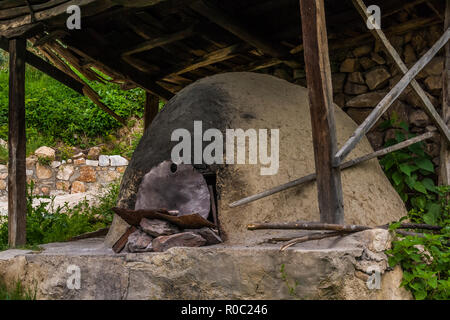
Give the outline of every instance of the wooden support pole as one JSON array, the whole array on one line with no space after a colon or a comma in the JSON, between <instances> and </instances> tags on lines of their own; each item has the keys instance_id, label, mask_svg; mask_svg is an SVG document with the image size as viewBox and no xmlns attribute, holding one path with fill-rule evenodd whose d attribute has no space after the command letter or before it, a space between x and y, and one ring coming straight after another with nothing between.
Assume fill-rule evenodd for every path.
<instances>
[{"instance_id":1,"label":"wooden support pole","mask_svg":"<svg viewBox=\"0 0 450 320\"><path fill-rule=\"evenodd\" d=\"M421 135L407 140L386 148L365 155L345 162L340 166L340 170L345 170L363 162L379 157L383 156L387 154L407 147L414 144L431 138L437 135L437 133L428 132ZM229 207L235 207L250 203L257 200L261 199L280 192L315 180L317 176L316 173L313 173L297 179L267 190L262 192L239 200L229 204Z\"/></svg>"},{"instance_id":2,"label":"wooden support pole","mask_svg":"<svg viewBox=\"0 0 450 320\"><path fill-rule=\"evenodd\" d=\"M373 126L383 114L394 102L417 75L432 59L448 41L450 37L450 29L446 29L443 35L423 57L419 59L416 63L377 105L370 114L364 121L355 131L353 134L338 152L334 160L334 164L336 167L340 165L347 155L354 149L356 145Z\"/></svg>"},{"instance_id":3,"label":"wooden support pole","mask_svg":"<svg viewBox=\"0 0 450 320\"><path fill-rule=\"evenodd\" d=\"M444 68L442 77L443 85L443 97L442 112L442 116L446 124L448 125L450 118L450 43L447 43L445 47L445 57ZM441 138L441 145L440 166L439 183L442 185L450 185L450 153L449 148L450 144L446 142L445 138ZM450 0L446 0L445 23L445 29L448 29L450 26Z\"/></svg>"},{"instance_id":4,"label":"wooden support pole","mask_svg":"<svg viewBox=\"0 0 450 320\"><path fill-rule=\"evenodd\" d=\"M340 169L333 166L333 159L337 149L331 76L331 72L329 60L325 16L324 0L301 0L300 5L302 21L303 39L307 82L309 94L311 119L316 171L320 217L320 222L344 224L344 215L342 189L340 173Z\"/></svg>"},{"instance_id":5,"label":"wooden support pole","mask_svg":"<svg viewBox=\"0 0 450 320\"><path fill-rule=\"evenodd\" d=\"M25 69L26 47L26 40L22 38L17 38L9 41L10 62L9 89L9 132L8 143L9 151L8 174L8 220L9 244L12 248L26 244L26 148L25 103Z\"/></svg>"},{"instance_id":6,"label":"wooden support pole","mask_svg":"<svg viewBox=\"0 0 450 320\"><path fill-rule=\"evenodd\" d=\"M157 115L159 110L159 97L153 95L147 92L146 95L146 99L144 111L144 132L146 131L154 119Z\"/></svg>"}]
</instances>

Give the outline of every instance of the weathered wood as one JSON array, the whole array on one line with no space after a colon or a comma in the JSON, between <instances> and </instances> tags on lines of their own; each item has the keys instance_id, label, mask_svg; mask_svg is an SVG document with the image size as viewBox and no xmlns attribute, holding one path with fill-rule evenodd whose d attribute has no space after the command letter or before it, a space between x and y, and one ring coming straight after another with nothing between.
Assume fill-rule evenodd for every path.
<instances>
[{"instance_id":1,"label":"weathered wood","mask_svg":"<svg viewBox=\"0 0 450 320\"><path fill-rule=\"evenodd\" d=\"M228 47L211 52L202 57L189 62L179 66L176 66L167 71L164 75L160 75L155 78L164 79L173 75L177 75L185 73L216 63L235 57L240 53L245 52L249 47L244 44L236 44Z\"/></svg>"},{"instance_id":2,"label":"weathered wood","mask_svg":"<svg viewBox=\"0 0 450 320\"><path fill-rule=\"evenodd\" d=\"M132 0L134 1L126 0L111 0L114 4L119 5L130 8L142 8L157 5L166 1L168 0Z\"/></svg>"},{"instance_id":3,"label":"weathered wood","mask_svg":"<svg viewBox=\"0 0 450 320\"><path fill-rule=\"evenodd\" d=\"M147 130L150 125L154 119L157 115L159 110L159 98L155 96L148 93L146 93L146 99L144 111L144 131Z\"/></svg>"},{"instance_id":4,"label":"weathered wood","mask_svg":"<svg viewBox=\"0 0 450 320\"><path fill-rule=\"evenodd\" d=\"M412 79L410 85L419 98L422 103L425 110L431 119L432 119L443 136L447 141L447 143L450 143L450 131L447 126L438 113L425 92L420 85L415 79ZM384 33L381 29L375 28L371 30L372 33L380 42L385 48L387 53L391 56L397 66L403 74L407 74L408 69L398 53L387 38ZM368 21L369 15L366 7L362 0L352 0L354 5L362 17L364 21Z\"/></svg>"},{"instance_id":5,"label":"weathered wood","mask_svg":"<svg viewBox=\"0 0 450 320\"><path fill-rule=\"evenodd\" d=\"M417 29L423 29L432 25L440 24L440 21L438 21L433 17L427 17L425 18L415 18L401 24L395 25L386 29L384 33L389 36L400 35L410 32ZM344 39L334 39L329 41L329 51L339 50L347 48L352 48L368 43L375 42L369 33L366 33L358 35L352 37L348 37ZM290 53L293 54L303 51L303 43L290 50Z\"/></svg>"},{"instance_id":6,"label":"weathered wood","mask_svg":"<svg viewBox=\"0 0 450 320\"><path fill-rule=\"evenodd\" d=\"M254 231L255 230L330 230L342 232L357 232L372 229L373 227L358 225L353 225L335 224L315 222L286 222L282 223L271 223L249 224L246 229Z\"/></svg>"},{"instance_id":7,"label":"weathered wood","mask_svg":"<svg viewBox=\"0 0 450 320\"><path fill-rule=\"evenodd\" d=\"M55 30L43 36L35 41L33 45L35 47L39 47L51 41L57 40L69 35L69 34L67 31L63 30Z\"/></svg>"},{"instance_id":8,"label":"weathered wood","mask_svg":"<svg viewBox=\"0 0 450 320\"><path fill-rule=\"evenodd\" d=\"M263 37L251 31L235 18L227 13L213 6L209 3L207 4L202 1L199 1L191 5L191 8L198 13L206 17L210 20L249 44L259 49L270 56L273 57L282 59L283 58L289 57L290 53L281 46L272 43L268 41Z\"/></svg>"},{"instance_id":9,"label":"weathered wood","mask_svg":"<svg viewBox=\"0 0 450 320\"><path fill-rule=\"evenodd\" d=\"M60 70L56 68L36 55L27 50L25 59L27 63L44 73L58 81L77 92L83 95L83 84L77 81ZM9 48L8 41L4 39L0 39L0 48L8 52L9 52Z\"/></svg>"},{"instance_id":10,"label":"weathered wood","mask_svg":"<svg viewBox=\"0 0 450 320\"><path fill-rule=\"evenodd\" d=\"M300 3L305 61L310 105L310 110L317 180L318 198L321 221L331 223L344 223L344 215L340 169L333 167L333 157L337 148L334 114L333 95L331 79L331 72L328 53L324 0L302 0Z\"/></svg>"},{"instance_id":11,"label":"weathered wood","mask_svg":"<svg viewBox=\"0 0 450 320\"><path fill-rule=\"evenodd\" d=\"M73 237L66 241L75 241L85 239L87 239L99 237L106 236L109 230L109 227L107 227L91 232L83 233L83 234L76 236Z\"/></svg>"},{"instance_id":12,"label":"weathered wood","mask_svg":"<svg viewBox=\"0 0 450 320\"><path fill-rule=\"evenodd\" d=\"M247 229L252 231L259 230L324 230L344 232L358 232L371 229L389 229L389 224L382 225L374 227L359 225L353 225L333 224L317 222L306 222L301 221L297 222L269 223L260 223L248 224ZM434 225L425 224L405 223L401 223L398 229L417 229L438 231L442 229L442 227Z\"/></svg>"},{"instance_id":13,"label":"weathered wood","mask_svg":"<svg viewBox=\"0 0 450 320\"><path fill-rule=\"evenodd\" d=\"M2 36L8 39L17 38L17 37L28 38L32 37L44 31L44 26L42 23L38 22L39 23L35 23L26 25L16 28L8 30L1 32L1 36Z\"/></svg>"},{"instance_id":14,"label":"weathered wood","mask_svg":"<svg viewBox=\"0 0 450 320\"><path fill-rule=\"evenodd\" d=\"M146 51L175 42L181 40L185 39L195 34L195 30L194 26L189 28L173 34L162 36L161 37L146 41L130 49L125 51L122 55L128 56L134 54L141 52Z\"/></svg>"},{"instance_id":15,"label":"weathered wood","mask_svg":"<svg viewBox=\"0 0 450 320\"><path fill-rule=\"evenodd\" d=\"M9 102L9 130L8 145L9 151L8 174L8 219L9 245L12 247L22 246L26 244L26 160L26 151L25 96L25 78L26 40L21 38L10 40L9 48L10 56Z\"/></svg>"},{"instance_id":16,"label":"weathered wood","mask_svg":"<svg viewBox=\"0 0 450 320\"><path fill-rule=\"evenodd\" d=\"M435 133L429 132L416 137L415 137L394 145L366 155L347 161L340 166L341 170L344 170L366 161L370 160L407 147L411 145L431 138L437 135ZM248 197L239 200L229 204L229 207L235 207L250 203L255 201L269 196L305 183L313 181L316 179L316 174L312 173L303 177L270 189Z\"/></svg>"},{"instance_id":17,"label":"weathered wood","mask_svg":"<svg viewBox=\"0 0 450 320\"><path fill-rule=\"evenodd\" d=\"M327 238L345 235L348 233L338 232L329 232L327 233L315 233L307 235L302 236L297 238L295 238L289 241L280 248L280 252L284 251L293 245L309 241L315 240L319 240Z\"/></svg>"},{"instance_id":18,"label":"weathered wood","mask_svg":"<svg viewBox=\"0 0 450 320\"><path fill-rule=\"evenodd\" d=\"M112 7L114 4L107 0L72 0L67 2L62 3L49 9L39 11L34 14L37 21L43 21L52 18L59 17L67 15L67 7L73 4L80 6L82 8L83 16L86 17L97 13L106 8ZM16 18L3 21L0 25L0 32L24 26L32 23L32 19L31 14L27 14L27 15Z\"/></svg>"},{"instance_id":19,"label":"weathered wood","mask_svg":"<svg viewBox=\"0 0 450 320\"><path fill-rule=\"evenodd\" d=\"M30 7L26 4L25 0L19 0L14 3L15 7L11 7L7 9L2 10L1 11L2 7L0 7L0 19L10 19L24 15L30 14ZM70 0L51 0L44 3L31 5L31 9L35 12L51 8L62 3L68 2ZM17 7L17 5L22 5L24 6Z\"/></svg>"},{"instance_id":20,"label":"weathered wood","mask_svg":"<svg viewBox=\"0 0 450 320\"><path fill-rule=\"evenodd\" d=\"M446 124L448 125L450 120L450 43L447 43L445 47L445 57L443 75L442 73L443 89L442 116ZM450 149L449 151L450 144L445 139L441 139L440 167L439 178L439 183L442 185L450 185ZM445 29L448 29L450 26L450 0L446 0L445 23Z\"/></svg>"},{"instance_id":21,"label":"weathered wood","mask_svg":"<svg viewBox=\"0 0 450 320\"><path fill-rule=\"evenodd\" d=\"M129 236L137 230L139 230L134 226L130 226L127 230L116 242L113 246L112 248L115 253L120 253L126 245L128 241Z\"/></svg>"},{"instance_id":22,"label":"weathered wood","mask_svg":"<svg viewBox=\"0 0 450 320\"><path fill-rule=\"evenodd\" d=\"M401 94L404 90L417 75L431 60L437 53L448 41L450 37L450 29L447 29L441 37L425 55L420 59L416 63L378 104L371 113L360 126L356 129L354 133L347 141L344 145L338 152L335 157L334 164L336 167L340 165L347 155L353 150L356 145L373 126L383 114Z\"/></svg>"},{"instance_id":23,"label":"weathered wood","mask_svg":"<svg viewBox=\"0 0 450 320\"><path fill-rule=\"evenodd\" d=\"M103 52L100 55L99 49L83 41L74 41L74 39L68 39L68 45L70 49L76 49L91 60L96 62L101 60L101 65L109 69L115 70L115 71L123 76L123 80L131 81L146 91L155 95L166 101L171 99L174 95L173 93L155 83L147 74L132 67L125 63L123 63L115 56L110 52ZM96 58L97 54L93 54L95 51L101 58Z\"/></svg>"}]
</instances>

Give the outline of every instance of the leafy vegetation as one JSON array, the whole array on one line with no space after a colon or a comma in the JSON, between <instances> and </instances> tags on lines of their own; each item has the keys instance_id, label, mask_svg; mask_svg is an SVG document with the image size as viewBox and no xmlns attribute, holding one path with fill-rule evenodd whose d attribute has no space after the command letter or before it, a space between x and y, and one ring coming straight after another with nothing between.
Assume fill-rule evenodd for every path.
<instances>
[{"instance_id":1,"label":"leafy vegetation","mask_svg":"<svg viewBox=\"0 0 450 320\"><path fill-rule=\"evenodd\" d=\"M408 236L400 238L393 242L393 248L387 251L390 266L401 265L403 272L402 286L411 291L415 298L420 300L427 299L450 299L450 282L449 278L450 266L450 225L449 186L436 187L435 183L436 179L435 168L430 156L425 153L423 143L417 143L405 149L391 153L382 158L380 162L386 174L408 208L408 215L396 223L391 224L390 229L394 230L400 226L401 221L407 219L415 223L423 223L441 226L443 230L435 233L424 230L419 230L425 236ZM398 127L394 140L388 141L386 146L392 145L413 137L410 133L406 124L397 122L395 117L382 125L386 128Z\"/></svg>"},{"instance_id":2,"label":"leafy vegetation","mask_svg":"<svg viewBox=\"0 0 450 320\"><path fill-rule=\"evenodd\" d=\"M27 246L34 248L40 244L65 241L75 236L80 234L97 230L108 226L112 223L112 219L114 214L111 208L115 206L117 199L119 188L119 184L116 183L111 185L105 194L99 198L98 204L91 206L87 200L81 202L71 208L66 204L63 206L54 207L53 202L54 198L33 195L32 191L34 186L30 184L27 189ZM0 250L4 250L8 248L8 230L7 217L0 217ZM48 202L44 202L34 207L32 205L34 199L41 199L43 198L48 199Z\"/></svg>"},{"instance_id":3,"label":"leafy vegetation","mask_svg":"<svg viewBox=\"0 0 450 320\"><path fill-rule=\"evenodd\" d=\"M32 289L34 290L29 289L25 289L20 281L17 281L15 285L11 288L8 288L3 281L0 281L0 300L36 300L36 288Z\"/></svg>"},{"instance_id":4,"label":"leafy vegetation","mask_svg":"<svg viewBox=\"0 0 450 320\"><path fill-rule=\"evenodd\" d=\"M120 123L97 107L89 100L32 67L27 66L26 73L26 109L27 131L27 142L30 152L43 145L52 146L61 141L69 145L75 145L85 148L98 142L95 138L110 134L121 127ZM145 98L144 90L134 89L123 92L117 84L87 81L92 88L99 93L104 103L118 114L127 119L133 116L142 117ZM0 72L0 138L6 140L8 131L8 72L4 62ZM2 55L0 63L6 60Z\"/></svg>"},{"instance_id":5,"label":"leafy vegetation","mask_svg":"<svg viewBox=\"0 0 450 320\"><path fill-rule=\"evenodd\" d=\"M435 167L430 157L424 150L423 141L412 145L405 149L393 152L383 157L380 162L392 184L409 209L413 208L417 208L425 210L432 210L436 211L437 207L436 202L438 194L435 183L436 178L435 171ZM404 123L396 123L395 118L384 123L383 127L391 127L397 125L401 129L396 131L394 139L387 141L386 147L399 143L415 136L409 132L408 126Z\"/></svg>"},{"instance_id":6,"label":"leafy vegetation","mask_svg":"<svg viewBox=\"0 0 450 320\"><path fill-rule=\"evenodd\" d=\"M420 300L427 299L433 299L446 300L450 299L450 281L449 277L450 269L450 206L448 200L450 187L439 187L438 191L441 196L439 203L440 208L439 215L434 224L442 226L442 230L438 233L432 233L423 231L424 237L412 236L408 236L393 242L393 248L386 253L389 255L389 265L394 266L400 264L403 270L403 280L401 285L405 287L412 292L415 298ZM412 209L409 213L407 218L413 222L420 223L425 223L424 214L423 210ZM399 223L391 225L391 229L396 229Z\"/></svg>"}]
</instances>

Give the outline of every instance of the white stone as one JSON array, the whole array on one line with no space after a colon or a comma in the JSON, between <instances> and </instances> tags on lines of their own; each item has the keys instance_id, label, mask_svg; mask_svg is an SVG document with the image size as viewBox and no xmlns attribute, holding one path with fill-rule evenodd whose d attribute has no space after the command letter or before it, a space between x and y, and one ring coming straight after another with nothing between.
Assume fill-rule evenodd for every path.
<instances>
[{"instance_id":1,"label":"white stone","mask_svg":"<svg viewBox=\"0 0 450 320\"><path fill-rule=\"evenodd\" d=\"M8 167L5 165L0 165L0 172L7 172L8 171Z\"/></svg>"},{"instance_id":2,"label":"white stone","mask_svg":"<svg viewBox=\"0 0 450 320\"><path fill-rule=\"evenodd\" d=\"M59 168L57 167L61 166L62 163L59 161L53 161L51 165L52 168Z\"/></svg>"},{"instance_id":3,"label":"white stone","mask_svg":"<svg viewBox=\"0 0 450 320\"><path fill-rule=\"evenodd\" d=\"M35 151L35 155L39 158L44 158L52 160L56 159L55 158L55 150L51 148L46 146L42 146Z\"/></svg>"},{"instance_id":4,"label":"white stone","mask_svg":"<svg viewBox=\"0 0 450 320\"><path fill-rule=\"evenodd\" d=\"M100 155L99 158L99 166L103 167L111 165L110 164L110 157L105 155Z\"/></svg>"},{"instance_id":5,"label":"white stone","mask_svg":"<svg viewBox=\"0 0 450 320\"><path fill-rule=\"evenodd\" d=\"M85 155L81 152L77 154L72 157L72 159L77 159L82 157Z\"/></svg>"},{"instance_id":6,"label":"white stone","mask_svg":"<svg viewBox=\"0 0 450 320\"><path fill-rule=\"evenodd\" d=\"M110 159L110 165L113 166L127 166L129 161L121 156L117 155L114 155L109 157Z\"/></svg>"},{"instance_id":7,"label":"white stone","mask_svg":"<svg viewBox=\"0 0 450 320\"><path fill-rule=\"evenodd\" d=\"M96 167L99 166L99 161L93 160L88 160L90 159L86 160L86 165L88 166L92 166Z\"/></svg>"},{"instance_id":8,"label":"white stone","mask_svg":"<svg viewBox=\"0 0 450 320\"><path fill-rule=\"evenodd\" d=\"M74 172L74 170L73 166L69 165L63 165L65 166L61 166L57 174L57 179L66 181L70 179Z\"/></svg>"},{"instance_id":9,"label":"white stone","mask_svg":"<svg viewBox=\"0 0 450 320\"><path fill-rule=\"evenodd\" d=\"M4 140L0 138L0 146L6 149L8 149L8 142L7 142Z\"/></svg>"},{"instance_id":10,"label":"white stone","mask_svg":"<svg viewBox=\"0 0 450 320\"><path fill-rule=\"evenodd\" d=\"M26 175L28 176L32 176L34 172L32 171L34 170L26 170Z\"/></svg>"}]
</instances>

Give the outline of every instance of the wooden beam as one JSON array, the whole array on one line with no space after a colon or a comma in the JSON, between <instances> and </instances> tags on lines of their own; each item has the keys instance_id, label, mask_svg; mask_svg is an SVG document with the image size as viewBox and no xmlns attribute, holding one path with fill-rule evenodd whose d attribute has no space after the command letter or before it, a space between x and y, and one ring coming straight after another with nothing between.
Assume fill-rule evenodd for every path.
<instances>
[{"instance_id":1,"label":"wooden beam","mask_svg":"<svg viewBox=\"0 0 450 320\"><path fill-rule=\"evenodd\" d=\"M321 222L344 224L344 215L342 189L340 173L340 169L333 167L333 158L337 148L337 144L335 128L333 96L327 38L324 0L301 0L300 5L303 36L305 63L310 105L310 110L317 181L318 196Z\"/></svg>"},{"instance_id":2,"label":"wooden beam","mask_svg":"<svg viewBox=\"0 0 450 320\"><path fill-rule=\"evenodd\" d=\"M23 4L26 4L25 0L16 1L16 6L1 10L2 8L0 7L0 20L6 19L10 19L24 15L30 14L30 10L29 6ZM62 3L68 2L70 0L51 0L44 3L31 5L32 10L35 12L40 11L51 8L58 5Z\"/></svg>"},{"instance_id":3,"label":"wooden beam","mask_svg":"<svg viewBox=\"0 0 450 320\"><path fill-rule=\"evenodd\" d=\"M391 36L396 35L401 35L412 31L418 29L422 29L434 25L441 23L433 17L427 17L425 18L420 18L412 19L404 23L397 25L391 27L385 30L385 35ZM329 40L329 50L331 51L354 47L368 43L375 42L369 33L365 33L350 38ZM291 54L294 54L303 51L303 43L290 50Z\"/></svg>"},{"instance_id":4,"label":"wooden beam","mask_svg":"<svg viewBox=\"0 0 450 320\"><path fill-rule=\"evenodd\" d=\"M446 139L447 143L450 143L450 132L446 123L442 119L431 102L427 95L418 82L413 78L410 85L419 98L425 110L428 115L434 122L441 133ZM391 44L381 29L374 28L371 31L375 38L379 40L393 60L402 73L405 74L409 71L407 67L396 50ZM353 0L354 5L362 17L364 21L368 21L369 17L367 10L367 8L362 0Z\"/></svg>"},{"instance_id":5,"label":"wooden beam","mask_svg":"<svg viewBox=\"0 0 450 320\"><path fill-rule=\"evenodd\" d=\"M79 82L82 86L82 94L87 97L102 110L110 115L120 123L125 126L127 126L126 120L122 117L118 115L101 101L101 97L80 77L67 65L65 61L64 61L50 49L45 51L49 57L55 64L59 66L59 68L67 74L71 76L75 81ZM73 66L77 69L77 67Z\"/></svg>"},{"instance_id":6,"label":"wooden beam","mask_svg":"<svg viewBox=\"0 0 450 320\"><path fill-rule=\"evenodd\" d=\"M445 47L445 55L444 68L442 77L443 85L443 93L442 114L444 121L448 126L450 119L450 43L447 43ZM441 141L440 167L439 182L442 185L450 185L450 149L449 151L450 144L446 140L442 138ZM450 28L450 0L446 0L445 21L444 25L445 29Z\"/></svg>"},{"instance_id":7,"label":"wooden beam","mask_svg":"<svg viewBox=\"0 0 450 320\"><path fill-rule=\"evenodd\" d=\"M154 119L157 115L159 110L159 97L155 96L148 93L146 95L146 99L144 113L144 131L146 131Z\"/></svg>"},{"instance_id":8,"label":"wooden beam","mask_svg":"<svg viewBox=\"0 0 450 320\"><path fill-rule=\"evenodd\" d=\"M78 93L83 94L83 85L57 68L56 68L36 55L27 50L25 54L25 59L27 63L44 73L65 85ZM8 41L4 39L0 39L0 48L8 52L9 52L9 46Z\"/></svg>"},{"instance_id":9,"label":"wooden beam","mask_svg":"<svg viewBox=\"0 0 450 320\"><path fill-rule=\"evenodd\" d=\"M177 75L189 72L209 65L227 60L237 56L240 53L244 52L250 48L244 44L236 44L228 47L211 52L202 57L193 60L178 66L175 66L169 70L165 70L165 74L155 77L159 79L164 79L173 75Z\"/></svg>"},{"instance_id":10,"label":"wooden beam","mask_svg":"<svg viewBox=\"0 0 450 320\"><path fill-rule=\"evenodd\" d=\"M37 21L44 21L51 18L61 17L65 17L67 14L66 10L68 6L72 5L77 5L81 7L83 13L83 17L94 15L102 11L115 5L110 0L71 0L66 2L65 2L51 8L35 12L34 15ZM31 14L27 14L27 15L3 21L0 25L0 33L4 32L4 31L24 26L32 23L32 19Z\"/></svg>"},{"instance_id":11,"label":"wooden beam","mask_svg":"<svg viewBox=\"0 0 450 320\"><path fill-rule=\"evenodd\" d=\"M127 56L141 52L147 51L157 47L163 46L177 41L185 39L191 36L195 33L194 27L190 27L190 28L168 35L163 36L150 40L144 42L126 51L121 55Z\"/></svg>"},{"instance_id":12,"label":"wooden beam","mask_svg":"<svg viewBox=\"0 0 450 320\"><path fill-rule=\"evenodd\" d=\"M421 135L407 140L389 147L382 149L348 161L339 166L341 170L347 169L364 162L375 158L383 156L387 154L407 147L414 144L436 136L438 134L430 132ZM317 176L316 173L312 173L303 177L296 179L275 187L251 196L249 196L229 204L229 207L235 207L247 204L280 192L315 180Z\"/></svg>"},{"instance_id":13,"label":"wooden beam","mask_svg":"<svg viewBox=\"0 0 450 320\"><path fill-rule=\"evenodd\" d=\"M289 65L295 65L296 63L290 60L290 51L280 45L272 43L261 36L251 31L239 21L227 13L213 6L209 3L207 4L202 1L198 1L190 6L195 11L223 28L236 36L242 40L260 50L269 56L283 60L283 62Z\"/></svg>"},{"instance_id":14,"label":"wooden beam","mask_svg":"<svg viewBox=\"0 0 450 320\"><path fill-rule=\"evenodd\" d=\"M338 152L335 157L334 162L334 166L339 166L348 154L353 150L356 145L373 126L383 114L401 94L410 83L417 75L431 60L437 53L448 41L450 37L450 29L447 29L441 37L425 55L420 59L416 63L377 105L365 120L355 131L352 135Z\"/></svg>"},{"instance_id":15,"label":"wooden beam","mask_svg":"<svg viewBox=\"0 0 450 320\"><path fill-rule=\"evenodd\" d=\"M84 56L87 57L92 61L115 71L123 76L123 80L129 81L134 83L148 92L157 96L166 101L170 100L174 95L173 93L159 85L145 73L127 64L121 60L120 56L116 56L113 52L107 52L113 50L102 50L91 44L87 43L81 39L78 41L73 37L67 39L67 45L70 50L76 50L83 53ZM97 59L100 55L101 57L101 62Z\"/></svg>"},{"instance_id":16,"label":"wooden beam","mask_svg":"<svg viewBox=\"0 0 450 320\"><path fill-rule=\"evenodd\" d=\"M10 54L9 104L9 130L8 145L9 151L8 174L8 220L9 244L12 248L26 245L26 214L27 210L26 197L26 140L25 107L25 69L26 47L26 40L21 38L10 40L9 50Z\"/></svg>"}]
</instances>

